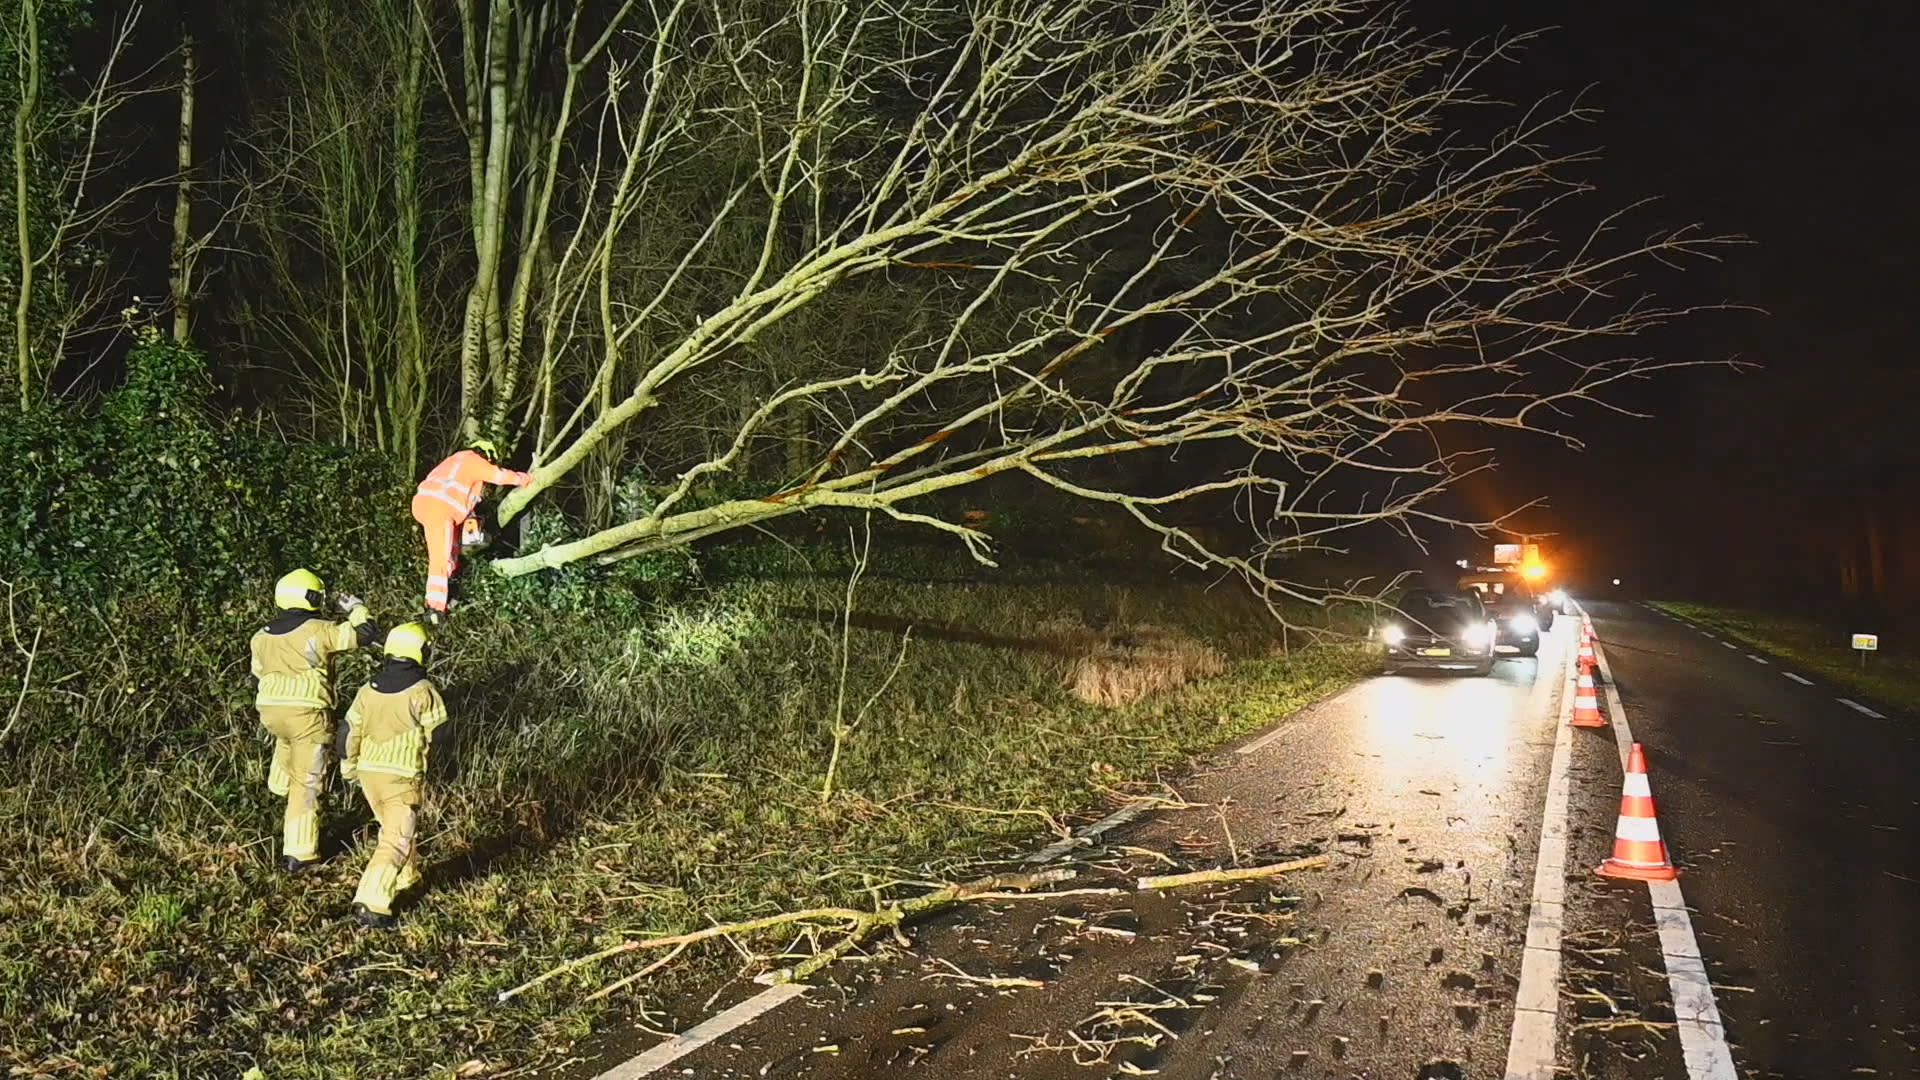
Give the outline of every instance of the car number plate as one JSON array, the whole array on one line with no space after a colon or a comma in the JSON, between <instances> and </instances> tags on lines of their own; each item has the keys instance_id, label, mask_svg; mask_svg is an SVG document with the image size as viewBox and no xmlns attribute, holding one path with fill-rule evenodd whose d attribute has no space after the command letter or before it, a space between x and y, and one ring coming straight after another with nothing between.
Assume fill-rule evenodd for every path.
<instances>
[{"instance_id":1,"label":"car number plate","mask_svg":"<svg viewBox=\"0 0 1920 1080\"><path fill-rule=\"evenodd\" d=\"M1447 657L1451 655L1451 648L1430 648L1419 650L1419 655L1427 657Z\"/></svg>"}]
</instances>

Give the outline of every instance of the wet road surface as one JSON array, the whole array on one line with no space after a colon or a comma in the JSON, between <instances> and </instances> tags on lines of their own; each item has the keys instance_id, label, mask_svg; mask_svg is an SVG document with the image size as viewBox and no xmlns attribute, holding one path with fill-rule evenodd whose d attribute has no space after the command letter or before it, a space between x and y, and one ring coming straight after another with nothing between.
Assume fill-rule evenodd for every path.
<instances>
[{"instance_id":1,"label":"wet road surface","mask_svg":"<svg viewBox=\"0 0 1920 1080\"><path fill-rule=\"evenodd\" d=\"M915 930L912 946L837 967L809 994L675 1062L660 1074L705 1077L812 1077L1042 1078L1146 1075L1201 1080L1284 1076L1385 1077L1482 1077L1502 1075L1525 934L1533 868L1571 618L1550 633L1540 658L1502 660L1491 677L1413 674L1370 679L1206 760L1178 786L1186 808L1161 808L1074 857L1084 872L1074 887L1127 886L1133 876L1328 854L1329 868L1252 882L974 905ZM1613 822L1603 794L1602 825L1588 828L1585 843L1597 849ZM1595 783L1617 799L1618 764Z\"/></svg>"},{"instance_id":2,"label":"wet road surface","mask_svg":"<svg viewBox=\"0 0 1920 1080\"><path fill-rule=\"evenodd\" d=\"M1591 606L1634 734L1646 747L1662 832L1677 864L1740 1074L1757 1078L1920 1077L1920 737L1911 718L1866 702L1886 719L1874 719L1839 702L1846 692L1790 679L1791 665L1763 663L1686 624L1629 604ZM1613 749L1600 740L1582 749L1602 758ZM1664 1075L1622 1068L1619 1075Z\"/></svg>"}]
</instances>

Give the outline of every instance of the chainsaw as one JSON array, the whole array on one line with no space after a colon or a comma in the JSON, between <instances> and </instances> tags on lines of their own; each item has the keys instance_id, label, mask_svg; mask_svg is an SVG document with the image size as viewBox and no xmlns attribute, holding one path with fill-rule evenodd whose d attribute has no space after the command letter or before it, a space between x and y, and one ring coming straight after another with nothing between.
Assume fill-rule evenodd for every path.
<instances>
[{"instance_id":1,"label":"chainsaw","mask_svg":"<svg viewBox=\"0 0 1920 1080\"><path fill-rule=\"evenodd\" d=\"M492 538L486 530L485 523L481 515L477 512L467 517L461 524L460 549L463 554L485 550L491 544Z\"/></svg>"}]
</instances>

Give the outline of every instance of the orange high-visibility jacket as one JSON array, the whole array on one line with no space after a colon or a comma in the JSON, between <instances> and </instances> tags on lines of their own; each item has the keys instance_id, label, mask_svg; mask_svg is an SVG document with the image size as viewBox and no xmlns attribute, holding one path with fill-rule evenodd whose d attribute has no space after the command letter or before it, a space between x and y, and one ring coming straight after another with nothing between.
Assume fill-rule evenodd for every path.
<instances>
[{"instance_id":1,"label":"orange high-visibility jacket","mask_svg":"<svg viewBox=\"0 0 1920 1080\"><path fill-rule=\"evenodd\" d=\"M488 483L513 486L525 486L530 480L529 474L497 467L481 454L472 450L462 450L450 456L433 469L419 485L416 496L429 498L445 504L452 521L463 521L470 516L484 494L483 486Z\"/></svg>"}]
</instances>

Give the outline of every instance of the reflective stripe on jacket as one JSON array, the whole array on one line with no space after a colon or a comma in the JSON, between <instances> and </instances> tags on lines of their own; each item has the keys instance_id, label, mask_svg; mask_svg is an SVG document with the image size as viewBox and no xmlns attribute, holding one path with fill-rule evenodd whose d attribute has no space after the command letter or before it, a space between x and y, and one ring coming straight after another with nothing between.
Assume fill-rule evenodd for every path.
<instances>
[{"instance_id":1,"label":"reflective stripe on jacket","mask_svg":"<svg viewBox=\"0 0 1920 1080\"><path fill-rule=\"evenodd\" d=\"M258 707L282 706L325 710L332 706L331 679L332 657L341 652L353 650L360 642L356 627L347 623L337 623L314 615L283 634L267 629L256 632L251 641L251 670L259 682L255 702Z\"/></svg>"},{"instance_id":2,"label":"reflective stripe on jacket","mask_svg":"<svg viewBox=\"0 0 1920 1080\"><path fill-rule=\"evenodd\" d=\"M366 685L358 693L347 715L348 734L346 752L342 766L343 775L372 772L405 777L425 776L433 734L448 718L444 700L430 681L422 679L403 690L389 694Z\"/></svg>"},{"instance_id":3,"label":"reflective stripe on jacket","mask_svg":"<svg viewBox=\"0 0 1920 1080\"><path fill-rule=\"evenodd\" d=\"M527 473L499 468L482 455L472 450L462 450L452 455L436 466L418 486L417 495L433 499L445 505L457 520L463 520L470 515L484 494L484 485L488 483L522 487L530 480Z\"/></svg>"}]
</instances>

